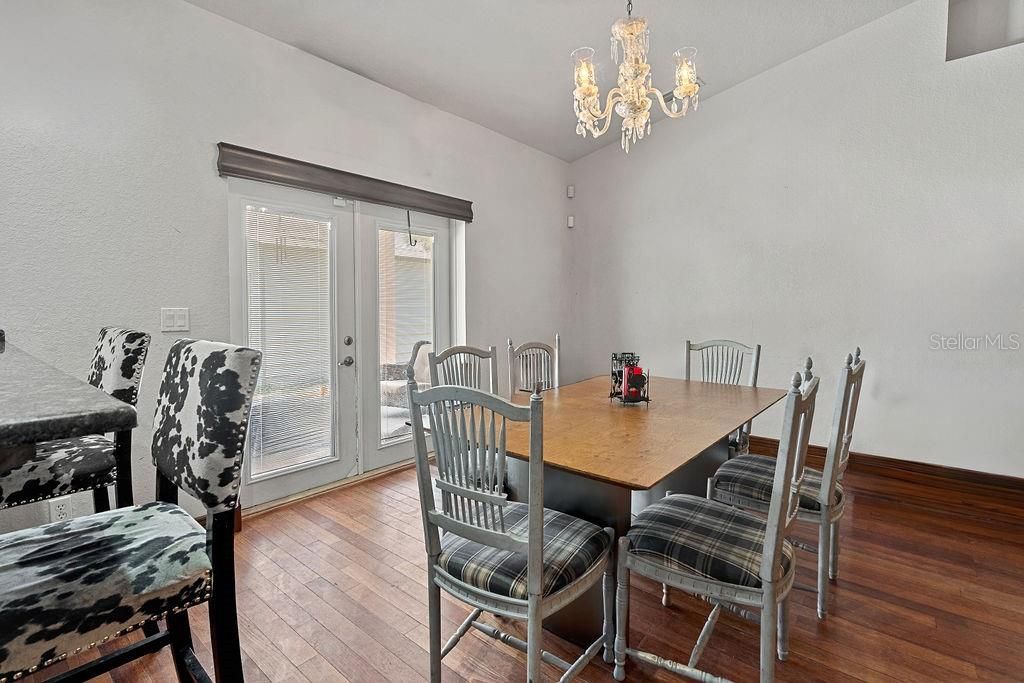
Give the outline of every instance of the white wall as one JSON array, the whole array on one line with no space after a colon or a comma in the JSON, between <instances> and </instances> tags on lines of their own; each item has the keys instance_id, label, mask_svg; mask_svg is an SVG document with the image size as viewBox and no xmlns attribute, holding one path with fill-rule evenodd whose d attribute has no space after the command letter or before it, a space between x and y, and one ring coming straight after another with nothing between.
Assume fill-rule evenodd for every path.
<instances>
[{"instance_id":1,"label":"white wall","mask_svg":"<svg viewBox=\"0 0 1024 683\"><path fill-rule=\"evenodd\" d=\"M168 345L178 334L158 332L160 306L191 307L191 336L221 340L229 338L227 197L225 180L216 176L216 142L226 141L473 200L476 219L467 229L468 341L503 346L505 337L549 337L566 317L568 298L560 296L566 250L564 185L568 166L563 162L178 0L109 0L86 2L5 2L0 8L0 267L0 322L13 342L70 373L84 375L99 326L116 323L155 333L139 404L140 424L134 443L137 498L151 497L153 469L147 457L155 395ZM44 520L45 510L27 508L0 516L0 529ZM508 302L511 290L530 306L517 308Z\"/></svg>"},{"instance_id":2,"label":"white wall","mask_svg":"<svg viewBox=\"0 0 1024 683\"><path fill-rule=\"evenodd\" d=\"M946 2L921 0L715 96L683 121L662 121L627 157L614 144L572 164L577 222L572 238L575 325L590 339L576 372L605 371L610 350L634 348L657 375L680 376L682 340L724 337L763 343L762 385L784 387L804 355L812 354L824 379L813 441L825 444L834 396L834 380L847 351L860 344L869 363L854 451L1023 477L1024 351L931 351L931 334L1024 334L1024 44L947 63L945 59ZM778 437L780 414L777 410L755 423L754 433Z\"/></svg>"}]
</instances>

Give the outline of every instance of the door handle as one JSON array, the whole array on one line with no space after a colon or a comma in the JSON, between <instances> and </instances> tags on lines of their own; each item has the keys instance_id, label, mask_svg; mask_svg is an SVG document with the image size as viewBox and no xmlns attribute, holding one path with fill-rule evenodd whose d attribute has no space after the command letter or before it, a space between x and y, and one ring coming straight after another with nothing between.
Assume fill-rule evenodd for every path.
<instances>
[{"instance_id":1,"label":"door handle","mask_svg":"<svg viewBox=\"0 0 1024 683\"><path fill-rule=\"evenodd\" d=\"M346 356L341 362L342 365L347 366L345 367L351 366L354 364L354 360L352 356Z\"/></svg>"}]
</instances>

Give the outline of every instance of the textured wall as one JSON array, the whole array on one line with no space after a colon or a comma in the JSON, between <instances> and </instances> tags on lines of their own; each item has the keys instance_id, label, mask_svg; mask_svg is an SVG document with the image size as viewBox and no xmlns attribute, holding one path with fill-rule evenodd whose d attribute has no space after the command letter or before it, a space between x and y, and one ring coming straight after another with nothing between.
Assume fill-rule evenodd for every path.
<instances>
[{"instance_id":1,"label":"textured wall","mask_svg":"<svg viewBox=\"0 0 1024 683\"><path fill-rule=\"evenodd\" d=\"M763 343L762 385L782 387L805 355L812 354L824 379L813 441L825 444L834 400L834 379L846 352L859 343L870 361L854 449L875 454L1024 477L1019 445L1024 439L1024 350L933 350L933 336L1003 334L1004 345L1012 345L1009 335L1024 333L1024 126L1024 44L947 63L945 59L946 2L921 0L749 80L705 102L698 113L680 121L663 121L626 157L616 146L601 150L571 165L578 227L572 233L575 325L589 332L577 372L605 370L608 353L618 347L635 349L656 374L681 375L683 340L723 337ZM754 423L754 433L777 436L781 415L777 410Z\"/></svg>"},{"instance_id":2,"label":"textured wall","mask_svg":"<svg viewBox=\"0 0 1024 683\"><path fill-rule=\"evenodd\" d=\"M477 220L467 229L468 341L502 346L507 335L550 337L566 315L562 288L566 163L443 112L184 2L115 0L84 3L44 1L3 4L0 39L0 201L0 320L12 341L68 372L84 375L99 326L109 323L153 331L155 341L143 381L135 448L137 497L151 496L153 472L147 455L155 393L168 345L178 334L158 332L160 306L191 307L191 336L221 340L229 337L227 188L215 171L216 143L223 140L473 200ZM42 508L0 515L0 528L46 519ZM511 305L511 290L530 307Z\"/></svg>"}]
</instances>

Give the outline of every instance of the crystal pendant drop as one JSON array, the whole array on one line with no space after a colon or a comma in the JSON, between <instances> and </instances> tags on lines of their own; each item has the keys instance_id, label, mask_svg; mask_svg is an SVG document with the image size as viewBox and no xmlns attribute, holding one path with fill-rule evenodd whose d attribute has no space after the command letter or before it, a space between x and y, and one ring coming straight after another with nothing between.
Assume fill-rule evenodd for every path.
<instances>
[{"instance_id":1,"label":"crystal pendant drop","mask_svg":"<svg viewBox=\"0 0 1024 683\"><path fill-rule=\"evenodd\" d=\"M693 103L693 110L695 111L697 110L699 105L699 101L698 99L699 95L695 93L692 97Z\"/></svg>"},{"instance_id":2,"label":"crystal pendant drop","mask_svg":"<svg viewBox=\"0 0 1024 683\"><path fill-rule=\"evenodd\" d=\"M576 132L578 135L585 136L585 132L582 123L578 123L576 127Z\"/></svg>"},{"instance_id":3,"label":"crystal pendant drop","mask_svg":"<svg viewBox=\"0 0 1024 683\"><path fill-rule=\"evenodd\" d=\"M674 99L671 106L671 110L673 114L678 113L678 100Z\"/></svg>"}]
</instances>

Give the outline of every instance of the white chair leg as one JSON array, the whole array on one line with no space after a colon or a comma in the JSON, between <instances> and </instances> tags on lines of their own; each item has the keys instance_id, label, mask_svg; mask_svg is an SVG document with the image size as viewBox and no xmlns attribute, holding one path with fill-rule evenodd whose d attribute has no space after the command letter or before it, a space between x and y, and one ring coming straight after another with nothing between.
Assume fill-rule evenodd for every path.
<instances>
[{"instance_id":1,"label":"white chair leg","mask_svg":"<svg viewBox=\"0 0 1024 683\"><path fill-rule=\"evenodd\" d=\"M615 664L613 672L614 679L622 682L625 678L625 670L626 650L628 646L629 597L629 571L625 564L626 555L629 547L629 540L624 537L619 539L618 552L616 606L616 635L614 644Z\"/></svg>"},{"instance_id":2,"label":"white chair leg","mask_svg":"<svg viewBox=\"0 0 1024 683\"><path fill-rule=\"evenodd\" d=\"M603 619L604 647L603 658L606 663L611 664L614 660L614 642L615 638L614 625L614 607L616 586L611 559L603 577L604 611Z\"/></svg>"},{"instance_id":3,"label":"white chair leg","mask_svg":"<svg viewBox=\"0 0 1024 683\"><path fill-rule=\"evenodd\" d=\"M540 610L541 597L537 595L529 595L527 637L527 683L542 683L541 669L543 646L543 631Z\"/></svg>"},{"instance_id":4,"label":"white chair leg","mask_svg":"<svg viewBox=\"0 0 1024 683\"><path fill-rule=\"evenodd\" d=\"M774 586L771 582L764 582L763 588L764 590L760 629L760 683L772 683L774 679L774 672L777 644L777 618L778 606L776 602Z\"/></svg>"},{"instance_id":5,"label":"white chair leg","mask_svg":"<svg viewBox=\"0 0 1024 683\"><path fill-rule=\"evenodd\" d=\"M440 589L434 581L434 567L436 563L437 557L430 557L428 561L428 600L430 667L431 683L441 683L441 602Z\"/></svg>"},{"instance_id":6,"label":"white chair leg","mask_svg":"<svg viewBox=\"0 0 1024 683\"><path fill-rule=\"evenodd\" d=\"M662 603L664 607L669 607L671 604L670 587L666 584L662 584Z\"/></svg>"},{"instance_id":7,"label":"white chair leg","mask_svg":"<svg viewBox=\"0 0 1024 683\"><path fill-rule=\"evenodd\" d=\"M830 525L830 547L829 570L829 577L833 580L838 579L838 565L840 549L839 528L839 520L837 520Z\"/></svg>"},{"instance_id":8,"label":"white chair leg","mask_svg":"<svg viewBox=\"0 0 1024 683\"><path fill-rule=\"evenodd\" d=\"M828 579L831 554L830 547L830 526L828 522L829 509L826 507L822 509L819 525L817 556L817 614L819 619L826 619L828 608L828 592L829 586Z\"/></svg>"},{"instance_id":9,"label":"white chair leg","mask_svg":"<svg viewBox=\"0 0 1024 683\"><path fill-rule=\"evenodd\" d=\"M787 661L789 654L789 627L790 615L789 611L788 594L787 597L778 604L778 616L777 653L780 661Z\"/></svg>"}]
</instances>

